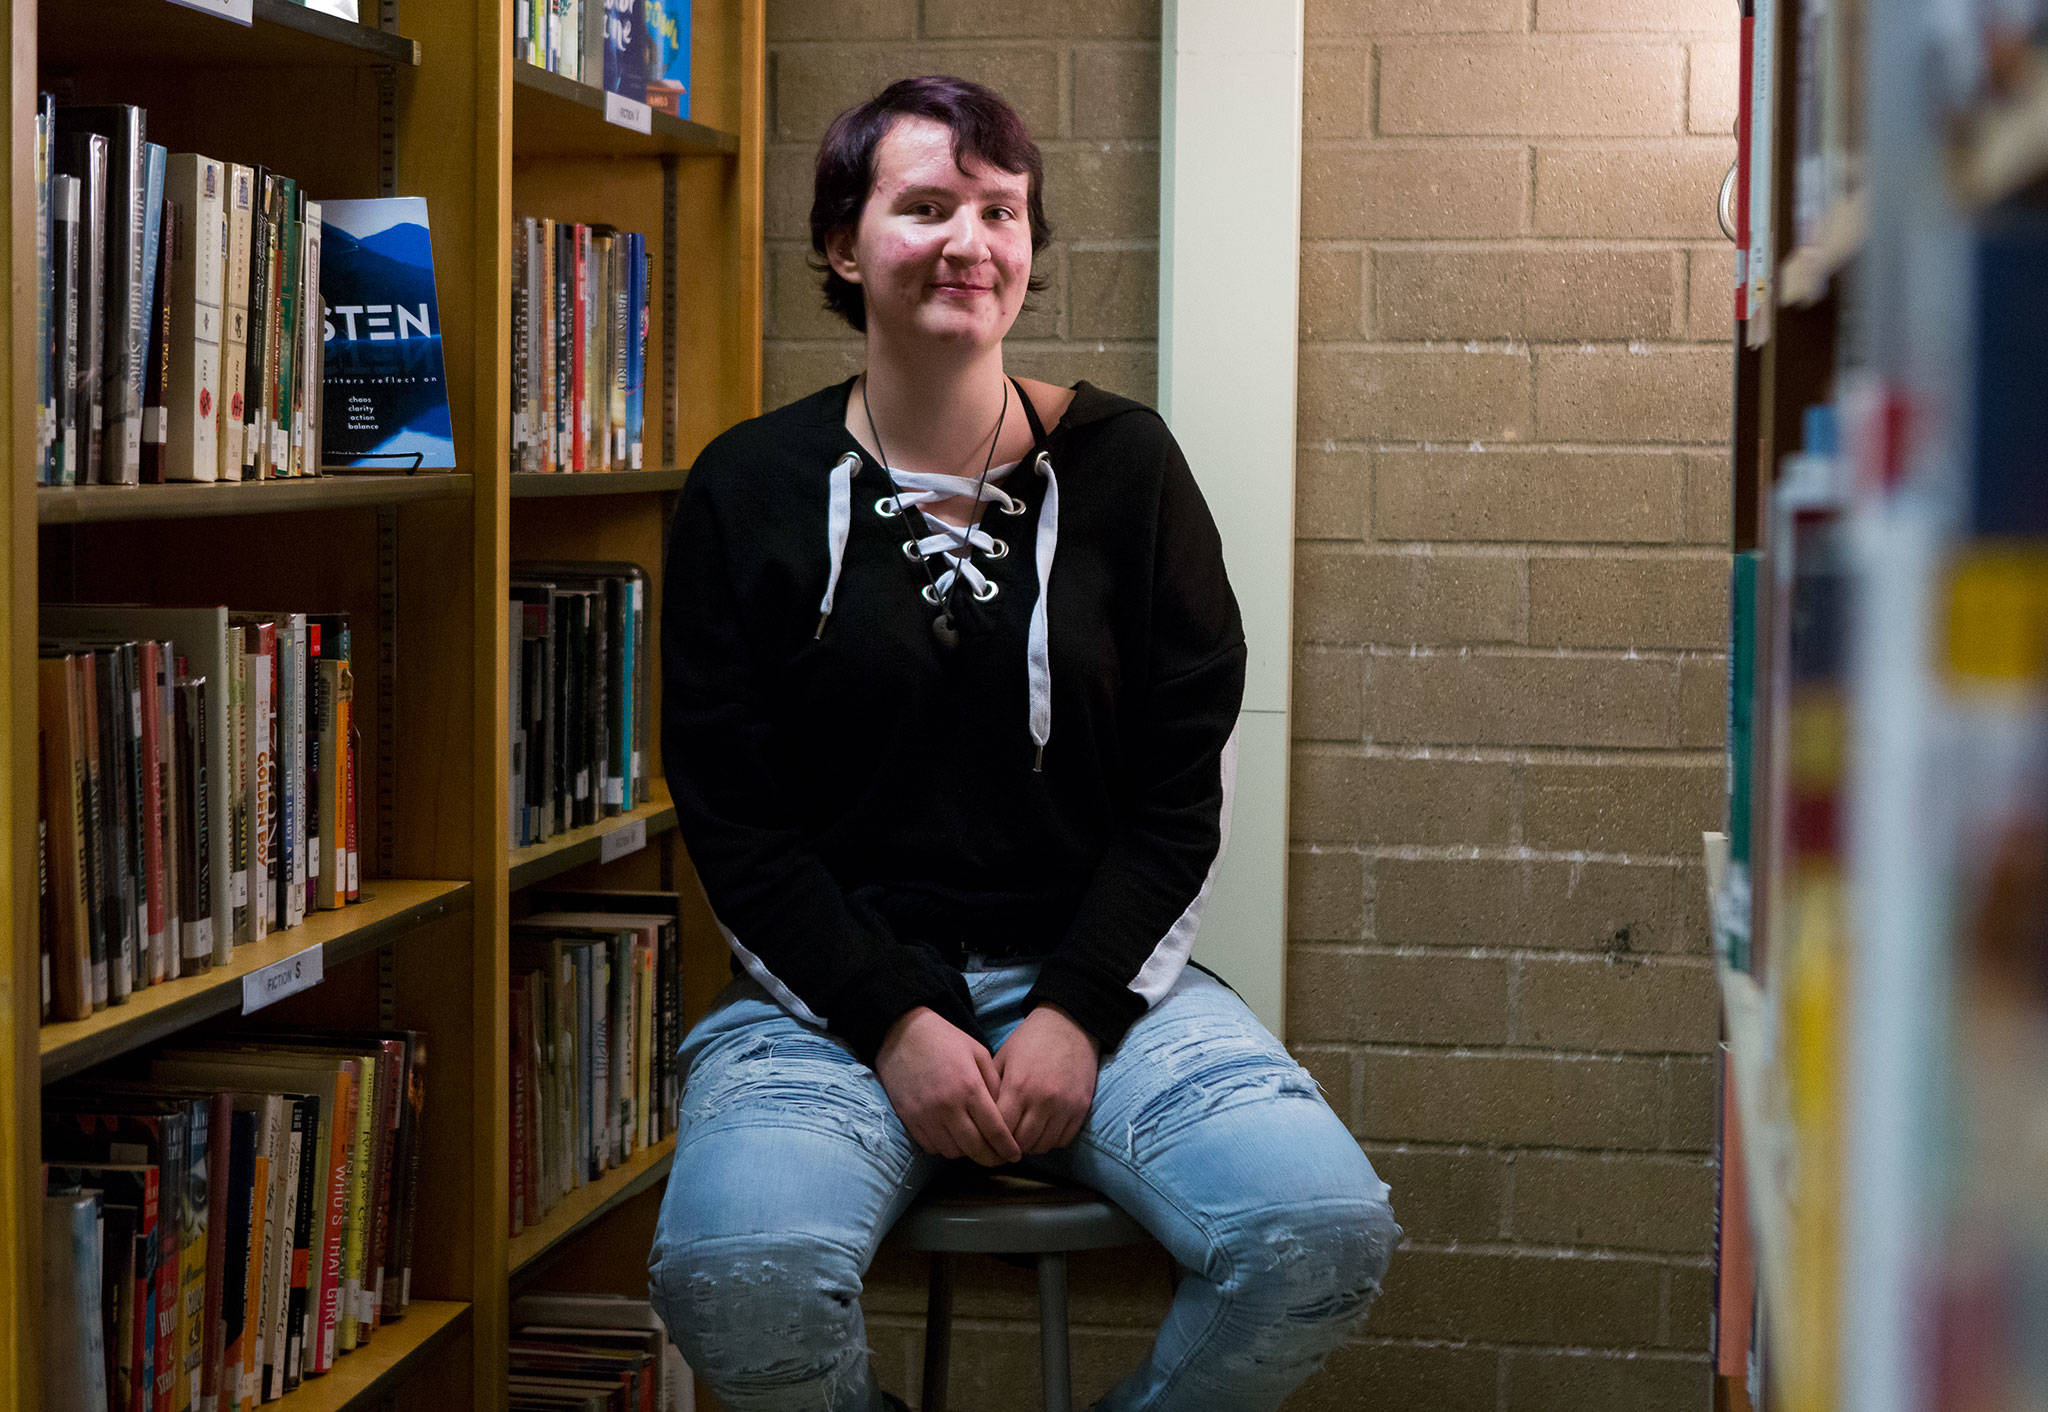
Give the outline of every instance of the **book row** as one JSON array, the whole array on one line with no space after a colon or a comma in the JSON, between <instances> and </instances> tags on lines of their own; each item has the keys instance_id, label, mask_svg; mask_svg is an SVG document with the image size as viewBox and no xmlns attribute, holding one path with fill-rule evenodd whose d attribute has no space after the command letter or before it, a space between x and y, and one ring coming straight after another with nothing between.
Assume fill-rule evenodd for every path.
<instances>
[{"instance_id":1,"label":"book row","mask_svg":"<svg viewBox=\"0 0 2048 1412\"><path fill-rule=\"evenodd\" d=\"M146 110L127 104L61 106L44 93L35 120L38 278L38 484L60 485L256 479L317 473L320 441L322 208L285 175L192 153L172 153L147 139Z\"/></svg>"},{"instance_id":2,"label":"book row","mask_svg":"<svg viewBox=\"0 0 2048 1412\"><path fill-rule=\"evenodd\" d=\"M360 1034L262 1034L161 1051L114 1075L47 1090L43 1096L44 1380L47 1407L74 1412L234 1412L276 1399L372 1339L379 1328L407 1311L423 1127L426 1043L417 1031Z\"/></svg>"},{"instance_id":3,"label":"book row","mask_svg":"<svg viewBox=\"0 0 2048 1412\"><path fill-rule=\"evenodd\" d=\"M668 1337L648 1300L603 1294L535 1293L518 1296L512 1303L509 1354L510 1407L517 1412L694 1412L694 1393L690 1369Z\"/></svg>"},{"instance_id":4,"label":"book row","mask_svg":"<svg viewBox=\"0 0 2048 1412\"><path fill-rule=\"evenodd\" d=\"M510 1227L514 1235L549 1211L561 1198L671 1134L680 1087L675 1054L681 1038L680 900L671 892L583 891L538 894L535 912L511 926Z\"/></svg>"},{"instance_id":5,"label":"book row","mask_svg":"<svg viewBox=\"0 0 2048 1412\"><path fill-rule=\"evenodd\" d=\"M511 724L510 835L514 847L526 846L638 807L648 794L646 682L649 661L647 573L637 564L614 561L513 563L508 632L515 654L508 676L508 718Z\"/></svg>"},{"instance_id":6,"label":"book row","mask_svg":"<svg viewBox=\"0 0 2048 1412\"><path fill-rule=\"evenodd\" d=\"M43 1018L74 1020L128 999L135 990L228 962L235 947L303 921L309 909L338 909L359 896L360 733L354 720L348 615L232 611L228 609L50 604L41 609L38 684Z\"/></svg>"},{"instance_id":7,"label":"book row","mask_svg":"<svg viewBox=\"0 0 2048 1412\"><path fill-rule=\"evenodd\" d=\"M644 235L603 226L565 223L524 216L515 220L512 298L512 467L519 472L634 471L643 467L646 349L649 326L648 251Z\"/></svg>"},{"instance_id":8,"label":"book row","mask_svg":"<svg viewBox=\"0 0 2048 1412\"><path fill-rule=\"evenodd\" d=\"M515 59L580 82L596 83L601 77L604 89L678 117L690 115L691 0L513 0L513 52Z\"/></svg>"}]
</instances>

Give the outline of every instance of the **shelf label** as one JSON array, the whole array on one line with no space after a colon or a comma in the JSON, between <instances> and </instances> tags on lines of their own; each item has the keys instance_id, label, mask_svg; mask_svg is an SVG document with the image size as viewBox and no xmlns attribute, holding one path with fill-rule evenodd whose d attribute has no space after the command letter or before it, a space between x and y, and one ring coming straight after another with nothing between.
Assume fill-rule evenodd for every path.
<instances>
[{"instance_id":1,"label":"shelf label","mask_svg":"<svg viewBox=\"0 0 2048 1412\"><path fill-rule=\"evenodd\" d=\"M323 946L315 944L296 954L244 975L242 1013L247 1014L288 996L318 985L323 979Z\"/></svg>"},{"instance_id":2,"label":"shelf label","mask_svg":"<svg viewBox=\"0 0 2048 1412\"><path fill-rule=\"evenodd\" d=\"M173 2L187 8L226 19L246 27L252 24L253 0L173 0Z\"/></svg>"},{"instance_id":3,"label":"shelf label","mask_svg":"<svg viewBox=\"0 0 2048 1412\"><path fill-rule=\"evenodd\" d=\"M608 122L643 134L651 134L651 109L649 105L607 90L605 94L605 117Z\"/></svg>"},{"instance_id":4,"label":"shelf label","mask_svg":"<svg viewBox=\"0 0 2048 1412\"><path fill-rule=\"evenodd\" d=\"M599 862L609 863L619 858L638 851L646 846L646 819L638 817L629 823L600 837Z\"/></svg>"}]
</instances>

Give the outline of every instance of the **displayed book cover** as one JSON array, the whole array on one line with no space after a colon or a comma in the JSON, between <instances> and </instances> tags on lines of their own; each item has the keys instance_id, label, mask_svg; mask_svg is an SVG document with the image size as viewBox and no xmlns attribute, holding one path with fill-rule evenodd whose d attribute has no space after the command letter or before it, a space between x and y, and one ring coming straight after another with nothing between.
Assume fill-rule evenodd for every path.
<instances>
[{"instance_id":1,"label":"displayed book cover","mask_svg":"<svg viewBox=\"0 0 2048 1412\"><path fill-rule=\"evenodd\" d=\"M610 91L641 102L651 73L652 46L645 25L646 12L652 0L603 0L604 48L604 87Z\"/></svg>"},{"instance_id":2,"label":"displayed book cover","mask_svg":"<svg viewBox=\"0 0 2048 1412\"><path fill-rule=\"evenodd\" d=\"M647 39L646 100L652 108L684 118L690 117L691 21L691 0L639 0L643 29Z\"/></svg>"},{"instance_id":3,"label":"displayed book cover","mask_svg":"<svg viewBox=\"0 0 2048 1412\"><path fill-rule=\"evenodd\" d=\"M426 201L418 197L323 201L322 298L326 313L322 424L325 444L322 458L329 467L395 470L455 467L455 454L444 370Z\"/></svg>"}]
</instances>

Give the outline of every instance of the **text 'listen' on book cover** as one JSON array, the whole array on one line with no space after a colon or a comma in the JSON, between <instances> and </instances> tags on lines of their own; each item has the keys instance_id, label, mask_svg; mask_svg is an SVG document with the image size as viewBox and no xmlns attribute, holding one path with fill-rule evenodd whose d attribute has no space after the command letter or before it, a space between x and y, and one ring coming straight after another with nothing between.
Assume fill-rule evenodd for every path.
<instances>
[{"instance_id":1,"label":"text 'listen' on book cover","mask_svg":"<svg viewBox=\"0 0 2048 1412\"><path fill-rule=\"evenodd\" d=\"M323 201L322 299L325 306L326 361L323 389L324 462L329 466L371 469L452 468L456 465L444 370L426 201L419 197Z\"/></svg>"}]
</instances>

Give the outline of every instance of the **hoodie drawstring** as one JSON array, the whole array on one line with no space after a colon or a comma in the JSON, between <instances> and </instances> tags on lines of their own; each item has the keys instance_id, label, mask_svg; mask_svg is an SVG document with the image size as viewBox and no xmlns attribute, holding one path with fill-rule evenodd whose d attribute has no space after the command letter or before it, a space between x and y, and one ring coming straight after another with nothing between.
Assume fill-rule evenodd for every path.
<instances>
[{"instance_id":1,"label":"hoodie drawstring","mask_svg":"<svg viewBox=\"0 0 2048 1412\"><path fill-rule=\"evenodd\" d=\"M820 616L814 637L821 639L826 623L832 612L836 588L841 575L851 522L851 482L861 463L860 455L848 451L831 469L829 480L828 517L827 532L829 567L827 584L820 605Z\"/></svg>"},{"instance_id":2,"label":"hoodie drawstring","mask_svg":"<svg viewBox=\"0 0 2048 1412\"><path fill-rule=\"evenodd\" d=\"M1034 772L1042 772L1044 749L1049 738L1051 721L1051 675L1049 655L1049 600L1050 578L1057 548L1059 500L1057 482L1049 456L1041 450L1034 462L1035 469L1046 480L1046 491L1037 533L1035 553L1039 592L1031 614L1027 636L1027 674L1029 685L1029 728L1034 747Z\"/></svg>"}]
</instances>

